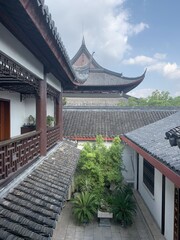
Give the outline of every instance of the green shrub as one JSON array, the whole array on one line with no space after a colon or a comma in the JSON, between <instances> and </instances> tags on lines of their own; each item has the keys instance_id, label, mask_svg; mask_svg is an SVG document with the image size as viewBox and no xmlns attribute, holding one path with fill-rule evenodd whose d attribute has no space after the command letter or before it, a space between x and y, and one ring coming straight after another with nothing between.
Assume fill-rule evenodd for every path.
<instances>
[{"instance_id":1,"label":"green shrub","mask_svg":"<svg viewBox=\"0 0 180 240\"><path fill-rule=\"evenodd\" d=\"M120 222L124 227L131 225L133 223L133 219L136 212L136 203L133 197L132 189L127 185L123 185L122 187L117 190L112 199L112 209L113 215L116 221Z\"/></svg>"},{"instance_id":2,"label":"green shrub","mask_svg":"<svg viewBox=\"0 0 180 240\"><path fill-rule=\"evenodd\" d=\"M122 182L123 176L121 170L123 169L122 154L123 147L120 141L119 137L115 137L113 142L110 147L106 146L102 136L100 135L96 137L96 142L91 144L92 143L86 143L82 151L81 152L80 157L77 168L76 175L76 179L77 187L79 191L84 190L84 186L89 188L90 186L94 194L101 196L108 187L109 189L112 184L116 185L117 183ZM85 186L83 179L86 179L91 183Z\"/></svg>"},{"instance_id":3,"label":"green shrub","mask_svg":"<svg viewBox=\"0 0 180 240\"><path fill-rule=\"evenodd\" d=\"M73 204L72 209L73 214L75 218L76 218L79 223L89 223L93 218L95 214L96 213L97 213L98 202L95 195L91 193L87 192L81 192L83 193L78 193L75 197L75 198L71 200Z\"/></svg>"}]
</instances>

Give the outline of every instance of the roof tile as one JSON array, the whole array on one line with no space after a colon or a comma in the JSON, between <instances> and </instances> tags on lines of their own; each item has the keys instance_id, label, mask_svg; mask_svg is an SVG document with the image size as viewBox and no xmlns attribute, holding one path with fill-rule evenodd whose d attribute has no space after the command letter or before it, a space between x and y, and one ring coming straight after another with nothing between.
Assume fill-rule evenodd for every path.
<instances>
[{"instance_id":1,"label":"roof tile","mask_svg":"<svg viewBox=\"0 0 180 240\"><path fill-rule=\"evenodd\" d=\"M61 211L63 202L66 200L67 191L79 157L79 150L71 143L64 141L56 151L52 154L36 169L21 183L0 202L0 239L14 239L18 240L22 239L45 240L51 238L55 227L58 216Z\"/></svg>"}]
</instances>

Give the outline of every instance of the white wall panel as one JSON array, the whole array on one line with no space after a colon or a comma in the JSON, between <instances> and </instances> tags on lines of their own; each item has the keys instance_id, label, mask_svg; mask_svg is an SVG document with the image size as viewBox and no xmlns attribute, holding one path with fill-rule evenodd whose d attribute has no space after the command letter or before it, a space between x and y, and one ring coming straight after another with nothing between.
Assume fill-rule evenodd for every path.
<instances>
[{"instance_id":1,"label":"white wall panel","mask_svg":"<svg viewBox=\"0 0 180 240\"><path fill-rule=\"evenodd\" d=\"M60 82L53 74L49 73L48 75L47 73L47 83L49 84L60 92L61 92L61 83Z\"/></svg>"},{"instance_id":2,"label":"white wall panel","mask_svg":"<svg viewBox=\"0 0 180 240\"><path fill-rule=\"evenodd\" d=\"M25 116L24 123L28 124L26 123L28 123L28 118L31 114L36 120L36 101L35 97L33 98L27 98L24 100L25 106Z\"/></svg>"},{"instance_id":3,"label":"white wall panel","mask_svg":"<svg viewBox=\"0 0 180 240\"><path fill-rule=\"evenodd\" d=\"M139 158L139 191L146 204L151 212L151 213L159 226L160 228L161 226L161 213L162 195L162 175L156 168L155 171L155 178L154 183L155 181L154 192L154 196L152 195L143 182L143 159L141 155Z\"/></svg>"},{"instance_id":4,"label":"white wall panel","mask_svg":"<svg viewBox=\"0 0 180 240\"><path fill-rule=\"evenodd\" d=\"M48 98L47 101L47 117L49 115L53 117L54 117L54 103L53 99Z\"/></svg>"},{"instance_id":5,"label":"white wall panel","mask_svg":"<svg viewBox=\"0 0 180 240\"><path fill-rule=\"evenodd\" d=\"M42 79L43 77L43 66L39 60L19 41L0 23L0 35L1 33L0 42L0 50L9 56L36 75L40 78Z\"/></svg>"},{"instance_id":6,"label":"white wall panel","mask_svg":"<svg viewBox=\"0 0 180 240\"><path fill-rule=\"evenodd\" d=\"M125 145L123 152L123 153L122 157L125 168L125 171L122 172L124 177L127 182L132 182L130 183L134 182L135 176L135 165L134 152L132 148L131 148L127 145Z\"/></svg>"},{"instance_id":7,"label":"white wall panel","mask_svg":"<svg viewBox=\"0 0 180 240\"><path fill-rule=\"evenodd\" d=\"M165 204L165 236L167 240L173 240L174 222L174 185L170 180L166 178L166 188L165 199L166 197Z\"/></svg>"}]
</instances>

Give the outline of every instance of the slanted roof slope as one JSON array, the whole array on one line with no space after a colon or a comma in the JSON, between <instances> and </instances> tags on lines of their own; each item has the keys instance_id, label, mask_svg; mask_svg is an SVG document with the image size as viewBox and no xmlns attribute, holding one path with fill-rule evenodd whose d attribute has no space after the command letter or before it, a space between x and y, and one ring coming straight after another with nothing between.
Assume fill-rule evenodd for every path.
<instances>
[{"instance_id":1,"label":"slanted roof slope","mask_svg":"<svg viewBox=\"0 0 180 240\"><path fill-rule=\"evenodd\" d=\"M21 183L3 199L0 202L0 239L23 239L42 240L51 239L56 223L57 218L61 211L63 203L66 199L68 188L71 183L71 180L76 167L77 161L79 157L79 150L69 142L63 142L55 152L51 155Z\"/></svg>"},{"instance_id":2,"label":"slanted roof slope","mask_svg":"<svg viewBox=\"0 0 180 240\"><path fill-rule=\"evenodd\" d=\"M178 111L177 109L167 108L154 108L150 107L142 108L138 108L106 107L79 107L64 107L63 113L64 123L64 137L70 139L83 140L89 139L93 139L99 134L103 135L104 137L112 139L114 136L129 132L164 118Z\"/></svg>"},{"instance_id":3,"label":"slanted roof slope","mask_svg":"<svg viewBox=\"0 0 180 240\"><path fill-rule=\"evenodd\" d=\"M142 149L149 153L152 156L167 166L172 170L179 175L180 175L180 149L177 147L171 147L169 143L170 142L165 139L165 133L169 131L169 130L178 126L179 126L180 115L180 111L176 112L178 113L173 114L170 116L156 122L133 131L126 134L124 136L132 141Z\"/></svg>"}]
</instances>

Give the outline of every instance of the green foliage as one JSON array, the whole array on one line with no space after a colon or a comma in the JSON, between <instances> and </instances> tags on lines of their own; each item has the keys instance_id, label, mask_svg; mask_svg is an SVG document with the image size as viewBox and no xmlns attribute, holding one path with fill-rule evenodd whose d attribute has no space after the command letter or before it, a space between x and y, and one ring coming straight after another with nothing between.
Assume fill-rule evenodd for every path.
<instances>
[{"instance_id":1,"label":"green foliage","mask_svg":"<svg viewBox=\"0 0 180 240\"><path fill-rule=\"evenodd\" d=\"M31 115L29 115L28 120L28 125L35 125L36 121L34 117Z\"/></svg>"},{"instance_id":2,"label":"green foliage","mask_svg":"<svg viewBox=\"0 0 180 240\"><path fill-rule=\"evenodd\" d=\"M75 181L76 187L78 184L79 191L82 192L91 192L92 190L92 184L90 178L83 178L79 175L80 176L76 176L76 183Z\"/></svg>"},{"instance_id":3,"label":"green foliage","mask_svg":"<svg viewBox=\"0 0 180 240\"><path fill-rule=\"evenodd\" d=\"M161 92L157 90L153 92L152 93L152 94L146 98L141 98L129 97L128 101L124 102L121 102L117 105L122 106L180 106L180 97L171 97L169 92L167 91L163 91Z\"/></svg>"},{"instance_id":4,"label":"green foliage","mask_svg":"<svg viewBox=\"0 0 180 240\"><path fill-rule=\"evenodd\" d=\"M46 119L47 126L50 127L51 127L54 121L54 117L49 115L48 115Z\"/></svg>"},{"instance_id":5,"label":"green foliage","mask_svg":"<svg viewBox=\"0 0 180 240\"><path fill-rule=\"evenodd\" d=\"M63 96L62 101L63 106L65 106L67 104L67 100L65 96L64 98Z\"/></svg>"},{"instance_id":6,"label":"green foliage","mask_svg":"<svg viewBox=\"0 0 180 240\"><path fill-rule=\"evenodd\" d=\"M106 188L109 188L112 182L115 183L121 182L123 177L121 172L123 165L121 157L123 148L121 146L119 137L114 138L114 140L112 144L109 148L105 146L104 140L103 140L102 136L96 136L96 143L86 143L81 153L77 168L76 177L76 185L79 190L84 189L84 180L87 183L92 183L88 187L100 198Z\"/></svg>"},{"instance_id":7,"label":"green foliage","mask_svg":"<svg viewBox=\"0 0 180 240\"><path fill-rule=\"evenodd\" d=\"M133 197L132 189L127 185L123 185L118 189L117 190L112 198L112 210L115 220L119 221L125 227L130 225L133 223L133 219L136 212L136 203Z\"/></svg>"},{"instance_id":8,"label":"green foliage","mask_svg":"<svg viewBox=\"0 0 180 240\"><path fill-rule=\"evenodd\" d=\"M97 212L98 202L96 197L94 194L87 192L81 192L76 195L74 199L71 200L73 204L72 209L73 214L79 223L86 223L90 222L93 218L95 213Z\"/></svg>"}]
</instances>

